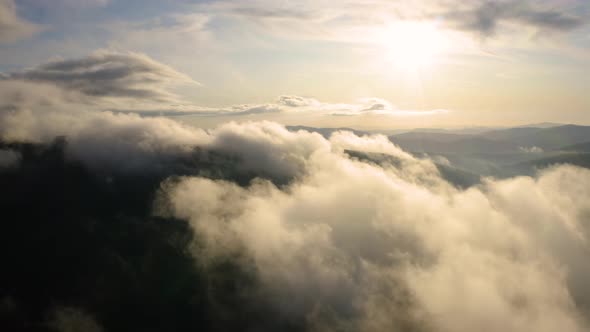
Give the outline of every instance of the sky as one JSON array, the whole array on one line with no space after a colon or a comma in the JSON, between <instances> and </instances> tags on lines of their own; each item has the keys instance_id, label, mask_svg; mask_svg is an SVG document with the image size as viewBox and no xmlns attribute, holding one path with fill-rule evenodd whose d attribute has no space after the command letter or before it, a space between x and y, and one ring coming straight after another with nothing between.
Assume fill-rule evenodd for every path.
<instances>
[{"instance_id":1,"label":"sky","mask_svg":"<svg viewBox=\"0 0 590 332\"><path fill-rule=\"evenodd\" d=\"M211 127L227 121L271 120L286 124L373 129L418 127L504 126L543 122L590 124L590 97L587 92L590 80L590 2L584 0L496 1L470 0L393 1L379 0L355 1L295 1L87 0L0 0L0 71L4 82L25 82L58 88L78 95L70 98L81 106L119 112L174 116L198 126ZM105 86L93 86L98 81Z\"/></svg>"}]
</instances>

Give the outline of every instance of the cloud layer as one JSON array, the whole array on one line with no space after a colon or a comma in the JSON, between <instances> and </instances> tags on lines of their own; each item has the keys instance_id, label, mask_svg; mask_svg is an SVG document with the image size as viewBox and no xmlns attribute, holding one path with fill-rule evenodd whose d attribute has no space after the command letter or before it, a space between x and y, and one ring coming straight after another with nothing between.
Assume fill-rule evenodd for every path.
<instances>
[{"instance_id":1,"label":"cloud layer","mask_svg":"<svg viewBox=\"0 0 590 332\"><path fill-rule=\"evenodd\" d=\"M524 177L500 181L490 180L480 187L460 191L444 181L429 161L414 159L381 137L357 137L350 133L334 133L329 140L306 132L288 133L272 123L222 126L215 141L228 141L244 165L258 174L279 173L295 180L286 186L278 187L262 179L244 187L225 181L214 181L204 178L186 178L169 182L164 188L172 215L189 220L197 232L205 237L209 256L198 256L205 261L241 252L250 257L277 306L290 313L306 317L310 328L345 326L345 330L398 330L470 331L487 328L500 331L540 330L584 331L587 327L588 294L586 282L590 266L580 260L588 253L587 200L590 196L590 171L568 166L543 171L537 178ZM394 164L378 165L348 157L346 150L387 153L399 161Z\"/></svg>"},{"instance_id":2,"label":"cloud layer","mask_svg":"<svg viewBox=\"0 0 590 332\"><path fill-rule=\"evenodd\" d=\"M578 16L574 13L563 11L556 7L550 8L538 8L527 2L517 1L481 1L469 9L452 11L445 15L446 18L455 23L455 27L462 30L473 31L485 37L489 37L495 35L503 23L511 23L527 27L531 27L542 32L558 32L569 31L580 27L588 22L588 18Z\"/></svg>"},{"instance_id":3,"label":"cloud layer","mask_svg":"<svg viewBox=\"0 0 590 332\"><path fill-rule=\"evenodd\" d=\"M102 49L82 58L65 60L55 60L34 68L8 74L6 78L8 79L47 83L65 88L69 91L76 91L86 96L95 97L129 98L139 100L162 102L163 101L174 101L174 96L162 88L165 84L176 83L189 83L193 82L190 78L161 63L157 62L145 55L136 53L119 53Z\"/></svg>"},{"instance_id":4,"label":"cloud layer","mask_svg":"<svg viewBox=\"0 0 590 332\"><path fill-rule=\"evenodd\" d=\"M245 4L238 4L224 1L204 4L205 8L211 12L221 15L229 15L253 22L266 27L272 27L275 33L296 38L312 38L356 42L373 42L375 31L381 29L390 22L409 20L419 21L424 20L435 20L454 30L472 32L485 37L503 37L497 34L505 25L515 25L522 28L530 28L540 32L568 32L586 25L589 19L584 10L586 4L581 1L573 1L569 4L560 4L553 1L525 1L505 0L499 1L479 0L466 2L453 0L439 0L435 1L417 1L413 3L384 1L374 1L370 4L350 2L343 4L337 1L324 1L320 3L304 1L289 4L263 1L256 1Z\"/></svg>"}]
</instances>

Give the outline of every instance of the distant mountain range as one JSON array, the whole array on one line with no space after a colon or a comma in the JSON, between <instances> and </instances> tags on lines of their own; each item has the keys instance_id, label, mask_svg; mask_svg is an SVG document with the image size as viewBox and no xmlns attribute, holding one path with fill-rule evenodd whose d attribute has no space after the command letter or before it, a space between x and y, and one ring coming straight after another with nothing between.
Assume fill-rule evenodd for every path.
<instances>
[{"instance_id":1,"label":"distant mountain range","mask_svg":"<svg viewBox=\"0 0 590 332\"><path fill-rule=\"evenodd\" d=\"M462 154L469 153L482 154L505 153L552 151L572 151L572 149L581 149L586 152L590 145L590 126L570 125L563 125L551 123L540 123L540 124L498 129L478 127L459 129L417 129L388 136L390 140L408 152L431 153L458 153ZM288 130L305 130L313 132L317 132L326 137L337 131L350 131L358 135L365 135L375 133L351 128L319 128L303 126L288 126Z\"/></svg>"},{"instance_id":2,"label":"distant mountain range","mask_svg":"<svg viewBox=\"0 0 590 332\"><path fill-rule=\"evenodd\" d=\"M442 157L449 161L451 165L437 165L440 171L447 174L459 185L473 182L473 175L483 176L504 177L518 175L531 175L539 169L556 164L571 164L590 168L590 126L567 125L548 123L507 128L485 128L477 127L461 129L416 129L387 136L391 141L406 151L420 157ZM319 133L327 138L336 131L347 130L361 136L375 133L348 128L317 128L301 126L289 126L288 130L305 130Z\"/></svg>"},{"instance_id":3,"label":"distant mountain range","mask_svg":"<svg viewBox=\"0 0 590 332\"><path fill-rule=\"evenodd\" d=\"M590 154L590 140L589 142L585 142L572 145L564 147L563 146L560 150L564 151L575 152L589 152Z\"/></svg>"},{"instance_id":4,"label":"distant mountain range","mask_svg":"<svg viewBox=\"0 0 590 332\"><path fill-rule=\"evenodd\" d=\"M286 126L287 129L291 131L297 131L302 130L312 132L316 132L327 138L329 138L334 132L341 131L348 131L352 132L358 136L368 135L372 134L371 132L352 129L353 128L344 128L346 127L338 128L322 128L303 126Z\"/></svg>"}]
</instances>

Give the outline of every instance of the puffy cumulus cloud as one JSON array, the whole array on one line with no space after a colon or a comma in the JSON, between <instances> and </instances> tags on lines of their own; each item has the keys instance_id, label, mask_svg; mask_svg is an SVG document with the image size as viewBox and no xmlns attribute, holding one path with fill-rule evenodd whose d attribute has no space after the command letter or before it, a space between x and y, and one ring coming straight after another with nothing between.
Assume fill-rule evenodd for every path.
<instances>
[{"instance_id":1,"label":"puffy cumulus cloud","mask_svg":"<svg viewBox=\"0 0 590 332\"><path fill-rule=\"evenodd\" d=\"M106 50L100 50L84 57L75 59L54 60L36 67L19 72L8 73L7 79L46 83L55 85L91 98L101 97L134 99L143 102L176 101L175 96L164 89L164 85L176 83L195 83L192 79L170 67L156 61L145 55L137 53L122 53Z\"/></svg>"},{"instance_id":2,"label":"puffy cumulus cloud","mask_svg":"<svg viewBox=\"0 0 590 332\"><path fill-rule=\"evenodd\" d=\"M66 112L46 110L45 114L25 109L11 112L0 112L0 138L6 141L49 143L56 137L64 136L68 140L67 150L73 157L86 161L91 166L103 167L108 166L117 168L139 170L153 170L162 167L162 162L173 161L181 157L190 155L197 145L206 143L209 138L204 131L186 126L167 118L143 118L135 114L116 114L109 112L94 112L90 111Z\"/></svg>"},{"instance_id":3,"label":"puffy cumulus cloud","mask_svg":"<svg viewBox=\"0 0 590 332\"><path fill-rule=\"evenodd\" d=\"M302 131L297 133L289 131L283 126L270 122L252 122L247 124L228 123L221 126L211 132L212 138L210 149L239 157L239 167L245 171L268 176L279 179L289 179L303 174L307 163L314 153L329 148L326 142L319 134Z\"/></svg>"},{"instance_id":4,"label":"puffy cumulus cloud","mask_svg":"<svg viewBox=\"0 0 590 332\"><path fill-rule=\"evenodd\" d=\"M17 14L16 5L14 0L0 0L0 42L11 42L19 39L28 37L39 31L40 27L21 18Z\"/></svg>"},{"instance_id":5,"label":"puffy cumulus cloud","mask_svg":"<svg viewBox=\"0 0 590 332\"><path fill-rule=\"evenodd\" d=\"M533 5L527 2L518 1L481 1L468 5L472 8L454 10L443 16L447 19L457 28L463 30L472 31L486 37L495 35L504 23L511 23L531 27L542 32L563 31L569 31L580 27L588 22L588 17L576 15L576 11L572 10L563 9L553 6L545 6Z\"/></svg>"},{"instance_id":6,"label":"puffy cumulus cloud","mask_svg":"<svg viewBox=\"0 0 590 332\"><path fill-rule=\"evenodd\" d=\"M190 154L195 146L206 143L210 137L202 130L187 126L166 118L143 118L136 114L126 114L104 111L99 107L93 107L70 98L69 94L60 88L49 84L13 81L0 81L0 140L7 142L21 142L50 143L57 137L64 137L68 140L67 150L73 157L86 161L93 166L112 166L118 168L139 170L144 169L156 169L162 166L161 162L171 161Z\"/></svg>"},{"instance_id":7,"label":"puffy cumulus cloud","mask_svg":"<svg viewBox=\"0 0 590 332\"><path fill-rule=\"evenodd\" d=\"M494 331L583 331L588 329L590 264L583 258L588 256L590 180L590 170L566 166L545 170L536 177L521 177L499 181L491 179L476 187L460 190L445 181L430 161L417 159L405 153L381 136L359 137L347 132L336 132L328 139L303 131L290 133L272 122L225 125L213 133L213 147L239 155L244 166L257 173L276 172L293 178L279 187L266 180L255 180L245 187L226 180L214 180L201 177L187 177L169 181L162 187L160 212L188 220L205 241L204 249L196 255L204 264L239 253L246 256L243 264L253 264L261 281L262 294L267 294L286 317L297 317L305 320L308 330L392 331L469 331L487 329ZM389 162L377 163L350 156L349 151L389 155Z\"/></svg>"}]
</instances>

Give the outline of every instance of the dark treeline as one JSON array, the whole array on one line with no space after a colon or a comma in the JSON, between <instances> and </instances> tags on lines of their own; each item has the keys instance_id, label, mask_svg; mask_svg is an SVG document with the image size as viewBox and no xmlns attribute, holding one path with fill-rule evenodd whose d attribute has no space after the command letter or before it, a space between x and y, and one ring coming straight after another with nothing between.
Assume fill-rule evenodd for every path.
<instances>
[{"instance_id":1,"label":"dark treeline","mask_svg":"<svg viewBox=\"0 0 590 332\"><path fill-rule=\"evenodd\" d=\"M0 276L0 331L46 331L65 330L55 320L59 312L71 308L86 314L104 331L190 331L203 330L218 331L301 330L305 320L301 317L281 317L257 286L256 272L253 264L242 264L240 255L205 264L198 262L199 240L186 221L154 216L152 212L154 199L161 182L173 175L165 172L135 173L90 169L84 164L66 156L67 141L61 138L49 145L1 143L0 148L19 152L22 158L16 166L0 169L0 208L2 212L0 236L0 259L2 266Z\"/></svg>"}]
</instances>

